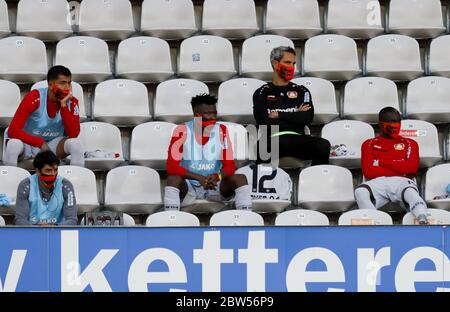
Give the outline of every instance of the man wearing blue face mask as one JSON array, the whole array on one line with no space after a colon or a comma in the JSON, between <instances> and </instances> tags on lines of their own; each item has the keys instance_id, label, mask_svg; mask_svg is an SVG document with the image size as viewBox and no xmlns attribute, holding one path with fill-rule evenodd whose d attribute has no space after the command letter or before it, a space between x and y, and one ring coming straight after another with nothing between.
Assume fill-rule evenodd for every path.
<instances>
[{"instance_id":1,"label":"man wearing blue face mask","mask_svg":"<svg viewBox=\"0 0 450 312\"><path fill-rule=\"evenodd\" d=\"M74 190L71 182L58 175L59 160L53 152L49 151L45 151L37 154L34 159L33 164L36 170L35 174L23 180L18 187L15 211L15 225L77 225L77 210Z\"/></svg>"}]
</instances>

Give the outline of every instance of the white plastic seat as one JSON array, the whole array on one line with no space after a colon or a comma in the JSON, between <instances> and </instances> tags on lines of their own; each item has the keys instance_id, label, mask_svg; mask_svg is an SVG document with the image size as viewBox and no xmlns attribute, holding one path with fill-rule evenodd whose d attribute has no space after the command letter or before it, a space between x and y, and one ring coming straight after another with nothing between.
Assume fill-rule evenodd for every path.
<instances>
[{"instance_id":1,"label":"white plastic seat","mask_svg":"<svg viewBox=\"0 0 450 312\"><path fill-rule=\"evenodd\" d=\"M367 75L382 77L394 80L412 80L423 74L423 70L421 60L419 44L414 38L402 35L382 35L369 40L367 47L366 60L366 69Z\"/></svg>"},{"instance_id":2,"label":"white plastic seat","mask_svg":"<svg viewBox=\"0 0 450 312\"><path fill-rule=\"evenodd\" d=\"M235 75L236 71L234 63L233 48L231 42L227 39L216 36L208 36L196 36L183 40L180 46L179 64L178 71L179 75L189 78L204 81L223 81L228 79Z\"/></svg>"},{"instance_id":3,"label":"white plastic seat","mask_svg":"<svg viewBox=\"0 0 450 312\"><path fill-rule=\"evenodd\" d=\"M425 121L408 119L406 120L402 120L401 125L401 135L408 138L415 140L419 145L420 167L430 167L434 165L438 162L442 160L442 156L440 152L439 139L438 132L436 126L431 123Z\"/></svg>"},{"instance_id":4,"label":"white plastic seat","mask_svg":"<svg viewBox=\"0 0 450 312\"><path fill-rule=\"evenodd\" d=\"M0 215L13 215L15 210L14 211L15 202L16 204L17 188L21 181L29 177L30 173L24 169L16 167L6 166L0 166L0 187L1 193L5 194L9 199L11 203L11 208L5 208L0 206Z\"/></svg>"},{"instance_id":5,"label":"white plastic seat","mask_svg":"<svg viewBox=\"0 0 450 312\"><path fill-rule=\"evenodd\" d=\"M439 209L435 209L429 208L427 214L428 222L431 224L443 225L447 225L450 224L450 212L445 210ZM405 214L402 220L402 224L405 225L413 225L417 224L417 222L414 216L411 212L407 212L409 213Z\"/></svg>"},{"instance_id":6,"label":"white plastic seat","mask_svg":"<svg viewBox=\"0 0 450 312\"><path fill-rule=\"evenodd\" d=\"M396 84L392 81L388 79L379 77L363 77L348 81L345 87L343 109L345 118L353 119L367 122L373 124L378 122L378 115L380 110L386 106L390 106L399 110L399 98Z\"/></svg>"},{"instance_id":7,"label":"white plastic seat","mask_svg":"<svg viewBox=\"0 0 450 312\"><path fill-rule=\"evenodd\" d=\"M270 33L294 39L305 39L316 35L322 32L322 27L320 21L319 5L317 0L304 0L300 1L284 0L268 0L267 5L265 23L265 30Z\"/></svg>"},{"instance_id":8,"label":"white plastic seat","mask_svg":"<svg viewBox=\"0 0 450 312\"><path fill-rule=\"evenodd\" d=\"M60 166L58 169L58 175L69 180L72 184L74 188L76 199L77 210L79 215L86 212L90 212L97 208L99 205L96 180L95 174L90 170L86 168L75 166Z\"/></svg>"},{"instance_id":9,"label":"white plastic seat","mask_svg":"<svg viewBox=\"0 0 450 312\"><path fill-rule=\"evenodd\" d=\"M335 212L348 210L355 203L354 195L353 180L351 172L346 168L330 165L319 165L306 168L301 171L299 176L298 197L298 203L301 208L314 210L322 212Z\"/></svg>"},{"instance_id":10,"label":"white plastic seat","mask_svg":"<svg viewBox=\"0 0 450 312\"><path fill-rule=\"evenodd\" d=\"M229 122L219 122L225 125L232 145L233 151L234 159L238 168L247 164L249 157L249 137L248 133L246 129L243 125L235 123Z\"/></svg>"},{"instance_id":11,"label":"white plastic seat","mask_svg":"<svg viewBox=\"0 0 450 312\"><path fill-rule=\"evenodd\" d=\"M6 224L4 219L1 215L0 217L0 226L5 226Z\"/></svg>"},{"instance_id":12,"label":"white plastic seat","mask_svg":"<svg viewBox=\"0 0 450 312\"><path fill-rule=\"evenodd\" d=\"M129 226L127 227L135 226L135 221L133 217L128 214L124 213L122 214L123 220L123 225L121 226ZM79 224L82 225L84 225L85 219L83 216Z\"/></svg>"},{"instance_id":13,"label":"white plastic seat","mask_svg":"<svg viewBox=\"0 0 450 312\"><path fill-rule=\"evenodd\" d=\"M429 66L429 73L433 75L444 76L450 78L450 60L448 56L450 52L450 35L444 35L446 36L441 36L432 40L430 45L429 60L428 58Z\"/></svg>"},{"instance_id":14,"label":"white plastic seat","mask_svg":"<svg viewBox=\"0 0 450 312\"><path fill-rule=\"evenodd\" d=\"M204 93L209 93L209 89L205 83L199 81L188 79L175 79L171 80L165 81L157 85L154 108L154 115L156 119L174 123L182 123L193 118L192 106L190 104L192 97Z\"/></svg>"},{"instance_id":15,"label":"white plastic seat","mask_svg":"<svg viewBox=\"0 0 450 312\"><path fill-rule=\"evenodd\" d=\"M381 21L381 12L379 0L330 0L328 3L327 18L327 32L339 34L355 38L362 39L371 38L383 32L384 30Z\"/></svg>"},{"instance_id":16,"label":"white plastic seat","mask_svg":"<svg viewBox=\"0 0 450 312\"><path fill-rule=\"evenodd\" d=\"M339 156L330 156L330 164L332 164L349 168L361 168L361 147L365 140L372 138L375 136L373 127L370 125L364 122L352 120L339 120L327 124L322 128L321 137L328 140L332 146L335 145L345 144L347 148L347 151L352 152L353 155Z\"/></svg>"},{"instance_id":17,"label":"white plastic seat","mask_svg":"<svg viewBox=\"0 0 450 312\"><path fill-rule=\"evenodd\" d=\"M123 126L133 126L151 120L149 108L148 90L144 84L133 80L123 79L113 79L98 84L95 89L95 96L93 106L93 115L94 119L101 121Z\"/></svg>"},{"instance_id":18,"label":"white plastic seat","mask_svg":"<svg viewBox=\"0 0 450 312\"><path fill-rule=\"evenodd\" d=\"M270 54L273 49L280 46L288 46L292 48L295 48L293 41L285 37L274 35L259 35L247 39L243 42L241 56L240 71L241 75L267 81L272 80L273 71L270 59ZM297 66L295 72L298 73L298 69Z\"/></svg>"},{"instance_id":19,"label":"white plastic seat","mask_svg":"<svg viewBox=\"0 0 450 312\"><path fill-rule=\"evenodd\" d=\"M356 42L351 38L341 35L320 35L309 39L305 42L304 63L303 68L304 74L331 80L349 80L355 77L361 73L359 62Z\"/></svg>"},{"instance_id":20,"label":"white plastic seat","mask_svg":"<svg viewBox=\"0 0 450 312\"><path fill-rule=\"evenodd\" d=\"M357 209L349 211L344 213L339 217L338 221L338 225L392 225L393 223L392 217L387 213L379 210L373 209Z\"/></svg>"},{"instance_id":21,"label":"white plastic seat","mask_svg":"<svg viewBox=\"0 0 450 312\"><path fill-rule=\"evenodd\" d=\"M262 217L258 214L254 212L245 210L228 210L216 213L210 218L209 226L264 226L264 221Z\"/></svg>"},{"instance_id":22,"label":"white plastic seat","mask_svg":"<svg viewBox=\"0 0 450 312\"><path fill-rule=\"evenodd\" d=\"M80 34L90 36L101 38L105 40L121 40L128 37L135 32L133 21L132 7L129 0L105 0L101 1L97 0L83 0L80 5L79 12L79 30Z\"/></svg>"},{"instance_id":23,"label":"white plastic seat","mask_svg":"<svg viewBox=\"0 0 450 312\"><path fill-rule=\"evenodd\" d=\"M160 177L157 171L150 168L139 166L124 166L113 169L109 171L106 178L105 195L105 207L110 210L123 212L133 214L150 214L154 212L162 206L161 190L160 183Z\"/></svg>"},{"instance_id":24,"label":"white plastic seat","mask_svg":"<svg viewBox=\"0 0 450 312\"><path fill-rule=\"evenodd\" d=\"M38 81L44 79L47 74L48 68L46 47L42 41L31 37L15 36L17 37L8 37L0 40L0 78L18 83L29 83Z\"/></svg>"},{"instance_id":25,"label":"white plastic seat","mask_svg":"<svg viewBox=\"0 0 450 312\"><path fill-rule=\"evenodd\" d=\"M189 37L198 30L195 21L194 7L191 0L144 0L142 4L141 25L141 32L152 36L164 39L181 39Z\"/></svg>"},{"instance_id":26,"label":"white plastic seat","mask_svg":"<svg viewBox=\"0 0 450 312\"><path fill-rule=\"evenodd\" d=\"M21 35L28 36L47 41L58 41L72 34L73 33L71 24L68 23L70 14L69 4L65 1L57 0L48 0L44 1L40 0L19 0L17 8L16 32Z\"/></svg>"},{"instance_id":27,"label":"white plastic seat","mask_svg":"<svg viewBox=\"0 0 450 312\"><path fill-rule=\"evenodd\" d=\"M175 124L166 122L149 122L138 125L134 128L131 135L130 162L134 164L148 167L159 170L165 170L166 168L168 149L173 131L176 126Z\"/></svg>"},{"instance_id":28,"label":"white plastic seat","mask_svg":"<svg viewBox=\"0 0 450 312\"><path fill-rule=\"evenodd\" d=\"M133 37L120 42L118 49L116 63L116 75L125 78L145 82L159 82L167 79L174 74L172 67L170 51L168 43L162 39L151 37Z\"/></svg>"},{"instance_id":29,"label":"white plastic seat","mask_svg":"<svg viewBox=\"0 0 450 312\"><path fill-rule=\"evenodd\" d=\"M303 77L301 78L297 78L292 80L292 82L306 87L310 91L314 107L314 117L313 124L326 124L330 122L339 117L337 107L335 89L333 83L327 80L321 78L311 77Z\"/></svg>"},{"instance_id":30,"label":"white plastic seat","mask_svg":"<svg viewBox=\"0 0 450 312\"><path fill-rule=\"evenodd\" d=\"M21 97L20 90L19 86L12 82L5 80L0 80L0 92L1 96L0 107L0 127L8 127L21 101Z\"/></svg>"},{"instance_id":31,"label":"white plastic seat","mask_svg":"<svg viewBox=\"0 0 450 312\"><path fill-rule=\"evenodd\" d=\"M256 16L256 10L254 0L204 0L203 6L202 31L214 35L229 38L248 38L258 31Z\"/></svg>"},{"instance_id":32,"label":"white plastic seat","mask_svg":"<svg viewBox=\"0 0 450 312\"><path fill-rule=\"evenodd\" d=\"M389 32L405 35L417 38L432 38L437 36L441 33L445 32L446 28L444 27L442 9L440 0L391 0L389 6Z\"/></svg>"},{"instance_id":33,"label":"white plastic seat","mask_svg":"<svg viewBox=\"0 0 450 312\"><path fill-rule=\"evenodd\" d=\"M5 0L0 0L0 38L4 37L10 34L10 30L9 17L7 4Z\"/></svg>"},{"instance_id":34,"label":"white plastic seat","mask_svg":"<svg viewBox=\"0 0 450 312\"><path fill-rule=\"evenodd\" d=\"M255 122L253 114L253 94L258 88L265 84L265 82L261 80L250 78L238 78L236 79L232 79L224 82L219 86L217 107L218 117L224 120L242 124L254 124Z\"/></svg>"},{"instance_id":35,"label":"white plastic seat","mask_svg":"<svg viewBox=\"0 0 450 312\"><path fill-rule=\"evenodd\" d=\"M82 86L79 83L72 81L72 88L73 96L77 98L79 106L79 113L80 119L81 121L85 121L87 119L85 102L84 99L84 94ZM42 80L32 85L31 90L42 88L47 88L48 84L47 80Z\"/></svg>"},{"instance_id":36,"label":"white plastic seat","mask_svg":"<svg viewBox=\"0 0 450 312\"><path fill-rule=\"evenodd\" d=\"M450 122L450 93L447 91L450 90L450 79L445 77L427 76L411 81L408 85L406 103L406 109L408 117L423 120L434 123L446 123Z\"/></svg>"},{"instance_id":37,"label":"white plastic seat","mask_svg":"<svg viewBox=\"0 0 450 312\"><path fill-rule=\"evenodd\" d=\"M427 170L425 178L425 200L428 206L440 209L450 210L450 198L437 199L435 200L432 198L446 194L446 189L450 182L450 164L442 164L430 168Z\"/></svg>"},{"instance_id":38,"label":"white plastic seat","mask_svg":"<svg viewBox=\"0 0 450 312\"><path fill-rule=\"evenodd\" d=\"M77 36L64 39L58 42L56 48L55 65L63 65L71 69L73 81L74 80L80 83L99 83L112 75L111 71L108 47L105 41L97 38L84 36Z\"/></svg>"},{"instance_id":39,"label":"white plastic seat","mask_svg":"<svg viewBox=\"0 0 450 312\"><path fill-rule=\"evenodd\" d=\"M122 150L121 134L119 128L111 124L100 122L86 122L80 124L80 132L79 137L83 144L85 151L89 152L93 151L100 150L106 153L114 153L119 157L109 158L87 158L85 161L85 166L90 169L99 169L108 170L117 166L124 161L124 156Z\"/></svg>"},{"instance_id":40,"label":"white plastic seat","mask_svg":"<svg viewBox=\"0 0 450 312\"><path fill-rule=\"evenodd\" d=\"M320 212L312 210L300 209L294 209L292 210L284 211L277 216L275 220L275 226L329 226L329 221L328 217L324 214Z\"/></svg>"},{"instance_id":41,"label":"white plastic seat","mask_svg":"<svg viewBox=\"0 0 450 312\"><path fill-rule=\"evenodd\" d=\"M200 226L200 222L197 216L193 214L181 211L172 210L174 211L163 211L154 213L148 216L145 223L146 227L195 227Z\"/></svg>"}]
</instances>

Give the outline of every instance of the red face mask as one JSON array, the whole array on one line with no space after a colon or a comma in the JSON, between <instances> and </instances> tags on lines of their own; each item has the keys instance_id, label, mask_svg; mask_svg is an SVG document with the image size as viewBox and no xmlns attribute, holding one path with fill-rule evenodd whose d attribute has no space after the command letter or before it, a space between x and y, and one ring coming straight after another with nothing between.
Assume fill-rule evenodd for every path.
<instances>
[{"instance_id":1,"label":"red face mask","mask_svg":"<svg viewBox=\"0 0 450 312\"><path fill-rule=\"evenodd\" d=\"M64 98L70 93L70 89L65 90L61 89L55 85L54 84L51 88L52 92L56 95L55 96L58 100L62 100Z\"/></svg>"},{"instance_id":2,"label":"red face mask","mask_svg":"<svg viewBox=\"0 0 450 312\"><path fill-rule=\"evenodd\" d=\"M40 177L39 175L39 180L44 183L42 184L47 188L52 188L56 180L57 175L41 175Z\"/></svg>"},{"instance_id":3,"label":"red face mask","mask_svg":"<svg viewBox=\"0 0 450 312\"><path fill-rule=\"evenodd\" d=\"M287 81L289 81L294 77L294 73L295 67L282 64L283 63L278 63L278 67L276 69L277 74L282 78Z\"/></svg>"},{"instance_id":4,"label":"red face mask","mask_svg":"<svg viewBox=\"0 0 450 312\"><path fill-rule=\"evenodd\" d=\"M217 121L217 119L205 120L203 119L201 115L195 115L196 119L197 120L201 121L201 123L202 127L206 127L215 125Z\"/></svg>"},{"instance_id":5,"label":"red face mask","mask_svg":"<svg viewBox=\"0 0 450 312\"><path fill-rule=\"evenodd\" d=\"M399 122L381 122L382 129L381 129L383 133L392 138L400 138L401 123Z\"/></svg>"}]
</instances>

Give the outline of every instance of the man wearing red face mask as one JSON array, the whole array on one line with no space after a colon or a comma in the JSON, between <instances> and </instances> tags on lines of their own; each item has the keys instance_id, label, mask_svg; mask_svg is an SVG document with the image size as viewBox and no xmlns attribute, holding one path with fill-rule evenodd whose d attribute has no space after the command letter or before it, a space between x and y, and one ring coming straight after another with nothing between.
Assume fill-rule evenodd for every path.
<instances>
[{"instance_id":1,"label":"man wearing red face mask","mask_svg":"<svg viewBox=\"0 0 450 312\"><path fill-rule=\"evenodd\" d=\"M261 135L267 134L259 140L258 149L258 163L265 162L270 162L270 160L263 156L261 150L266 151L271 154L269 158L276 158L274 154L278 151L271 151L271 137L277 136L279 140L279 149L278 153L279 157L294 157L305 160L312 160L312 165L329 164L330 144L326 139L305 134L304 127L310 125L313 120L314 114L314 109L310 92L306 87L294 84L290 81L294 75L296 51L293 48L281 46L273 49L270 56L271 65L274 71L272 81L264 85L255 91L253 97L253 112L258 128L266 127L267 131L260 131ZM273 133L271 126L278 126L280 131ZM262 147L263 144L267 146Z\"/></svg>"},{"instance_id":2,"label":"man wearing red face mask","mask_svg":"<svg viewBox=\"0 0 450 312\"><path fill-rule=\"evenodd\" d=\"M45 151L37 154L33 161L33 165L36 170L35 174L23 180L18 187L15 211L15 225L77 225L77 211L75 195L73 187L70 181L58 176L58 170L59 160L53 152L49 151Z\"/></svg>"},{"instance_id":3,"label":"man wearing red face mask","mask_svg":"<svg viewBox=\"0 0 450 312\"><path fill-rule=\"evenodd\" d=\"M33 158L40 151L51 150L61 159L71 154L71 165L84 166L84 150L81 141L77 138L80 131L80 125L78 100L72 96L71 79L71 73L69 69L59 65L51 68L47 73L48 88L33 90L26 95L20 104L6 133L6 147L4 161L5 165L17 166L18 160Z\"/></svg>"},{"instance_id":4,"label":"man wearing red face mask","mask_svg":"<svg viewBox=\"0 0 450 312\"><path fill-rule=\"evenodd\" d=\"M419 195L416 183L413 179L417 172L419 165L419 148L417 143L413 140L400 136L401 120L401 115L394 107L384 107L379 114L379 124L381 131L381 135L365 141L362 146L362 153L361 157L363 175L368 181L357 187L355 191L355 198L360 209L378 209L390 202L397 202L403 207L409 210L416 217L420 224L427 224L427 206L423 199Z\"/></svg>"}]
</instances>

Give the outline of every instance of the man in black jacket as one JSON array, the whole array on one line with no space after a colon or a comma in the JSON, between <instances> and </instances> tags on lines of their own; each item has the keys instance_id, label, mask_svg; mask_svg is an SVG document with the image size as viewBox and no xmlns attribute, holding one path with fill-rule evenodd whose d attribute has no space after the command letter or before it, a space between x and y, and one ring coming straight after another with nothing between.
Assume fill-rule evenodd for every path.
<instances>
[{"instance_id":1,"label":"man in black jacket","mask_svg":"<svg viewBox=\"0 0 450 312\"><path fill-rule=\"evenodd\" d=\"M253 98L253 112L258 128L262 126L267 126L267 131L261 131L262 134L268 135L259 140L258 163L271 161L261 157L261 149L268 152L272 152L272 158L274 153L270 149L270 136L278 136L279 140L279 157L295 157L304 160L312 160L312 165L328 164L330 151L330 143L325 139L305 134L304 127L308 125L312 122L314 115L314 109L310 92L306 87L297 85L289 81L294 77L295 61L296 51L290 47L285 47L281 46L273 49L270 56L271 63L274 70L272 81L264 85L255 91ZM270 126L278 125L280 130L276 133L271 133ZM266 144L269 146L263 149L261 144Z\"/></svg>"}]
</instances>

